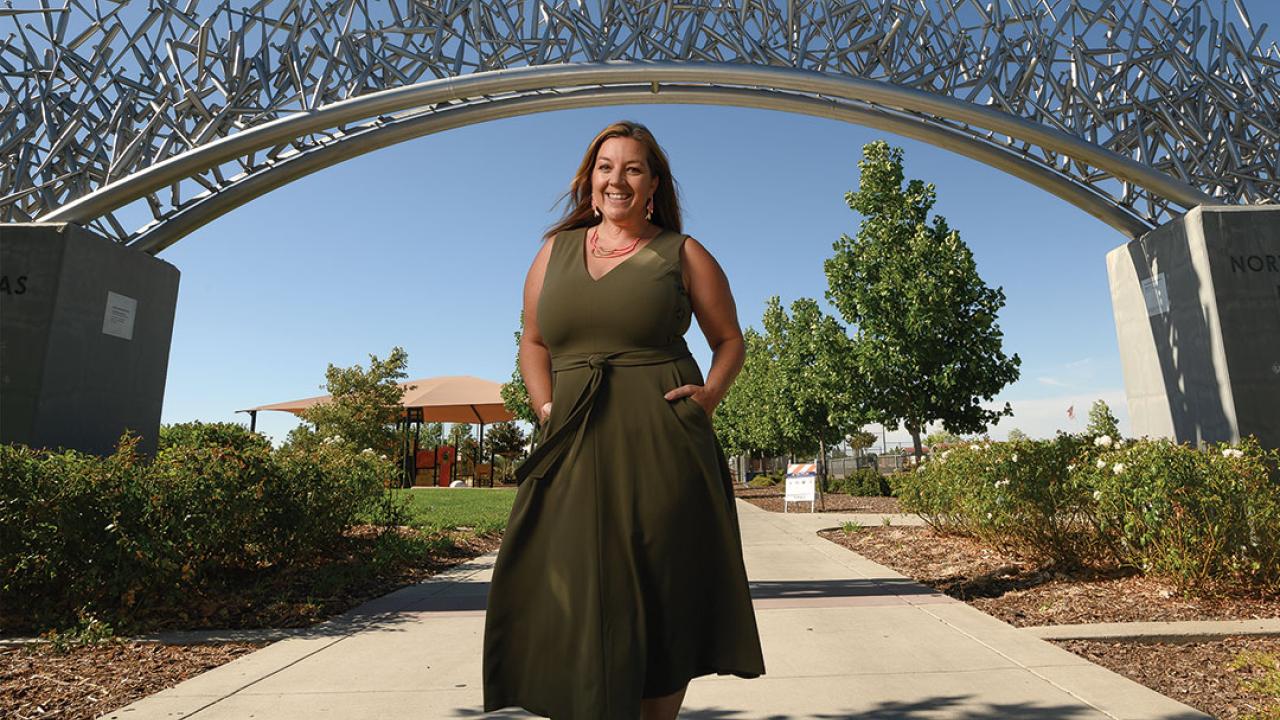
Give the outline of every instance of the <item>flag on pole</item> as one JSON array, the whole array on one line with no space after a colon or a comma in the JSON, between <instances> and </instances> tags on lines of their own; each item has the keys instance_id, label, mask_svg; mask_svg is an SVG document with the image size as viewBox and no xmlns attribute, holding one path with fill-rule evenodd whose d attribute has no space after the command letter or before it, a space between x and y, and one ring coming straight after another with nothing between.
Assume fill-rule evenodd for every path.
<instances>
[{"instance_id":1,"label":"flag on pole","mask_svg":"<svg viewBox=\"0 0 1280 720\"><path fill-rule=\"evenodd\" d=\"M1067 410L1067 415L1070 420L1074 420L1075 418L1074 409L1074 405L1071 405Z\"/></svg>"}]
</instances>

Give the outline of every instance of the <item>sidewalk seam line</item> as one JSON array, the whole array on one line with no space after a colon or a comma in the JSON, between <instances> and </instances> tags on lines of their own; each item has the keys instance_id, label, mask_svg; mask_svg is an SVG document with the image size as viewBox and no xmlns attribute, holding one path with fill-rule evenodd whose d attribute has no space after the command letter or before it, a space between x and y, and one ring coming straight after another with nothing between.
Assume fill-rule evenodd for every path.
<instances>
[{"instance_id":1,"label":"sidewalk seam line","mask_svg":"<svg viewBox=\"0 0 1280 720\"><path fill-rule=\"evenodd\" d=\"M919 605L912 605L928 615L943 623L955 631L969 638L994 653L1035 676L1061 691L1076 699L1106 716L1115 720L1121 720L1117 716L1110 713L1086 699L1062 686L1053 680L1036 671L1031 667L1019 661L993 646L965 630L952 623L945 618L929 610L927 605L921 604ZM851 553L860 557L863 557L852 550L823 539L824 544L839 547L847 553ZM966 607L980 613L982 612L965 603L961 603ZM998 619L985 613L981 613L998 622L1003 622ZM810 534L820 539L816 532ZM916 580L910 580L927 588ZM864 560L874 563L875 562L864 557ZM1040 642L1047 642L1044 639ZM836 561L844 564L842 561Z\"/></svg>"}]
</instances>

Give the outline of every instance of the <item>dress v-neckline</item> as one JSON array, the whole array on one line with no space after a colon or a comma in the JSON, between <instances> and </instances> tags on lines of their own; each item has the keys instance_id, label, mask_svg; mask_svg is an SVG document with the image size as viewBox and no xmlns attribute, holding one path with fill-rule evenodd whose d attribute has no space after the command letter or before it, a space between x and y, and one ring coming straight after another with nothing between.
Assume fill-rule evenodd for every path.
<instances>
[{"instance_id":1,"label":"dress v-neckline","mask_svg":"<svg viewBox=\"0 0 1280 720\"><path fill-rule=\"evenodd\" d=\"M579 247L580 263L584 273L592 284L598 283L629 262L643 251L647 249L659 238L667 232L665 228L661 230L643 246L636 249L627 257L597 278L590 273L588 261L588 246L586 238L591 228L587 227L584 231L582 240Z\"/></svg>"}]
</instances>

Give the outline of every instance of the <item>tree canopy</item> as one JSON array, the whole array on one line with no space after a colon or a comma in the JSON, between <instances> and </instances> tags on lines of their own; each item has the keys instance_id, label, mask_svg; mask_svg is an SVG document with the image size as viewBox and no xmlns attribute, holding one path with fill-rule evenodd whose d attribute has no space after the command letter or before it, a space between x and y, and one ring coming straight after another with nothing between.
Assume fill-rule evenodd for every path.
<instances>
[{"instance_id":1,"label":"tree canopy","mask_svg":"<svg viewBox=\"0 0 1280 720\"><path fill-rule=\"evenodd\" d=\"M345 368L329 364L326 368L324 389L330 394L331 400L300 411L299 416L315 425L317 437L325 439L332 438L350 444L356 451L368 448L389 458L397 458L402 442L394 427L401 414L400 402L404 391L397 383L406 377L407 354L403 348L395 346L384 361L371 354L367 371L358 364Z\"/></svg>"},{"instance_id":2,"label":"tree canopy","mask_svg":"<svg viewBox=\"0 0 1280 720\"><path fill-rule=\"evenodd\" d=\"M832 317L823 313L815 300L801 297L792 303L790 317L775 295L768 300L763 320L766 330L766 338L775 360L775 400L773 408L785 447L791 453L808 455L841 441L846 435L860 427L863 421L853 395L855 388L850 382L851 343L843 327Z\"/></svg>"},{"instance_id":3,"label":"tree canopy","mask_svg":"<svg viewBox=\"0 0 1280 720\"><path fill-rule=\"evenodd\" d=\"M515 360L515 366L510 380L501 386L501 395L505 408L518 419L532 424L536 430L539 426L538 418L531 405L529 394L519 367L519 344L524 330L524 317L521 311L519 323L519 329L514 333L517 349Z\"/></svg>"},{"instance_id":4,"label":"tree canopy","mask_svg":"<svg viewBox=\"0 0 1280 720\"><path fill-rule=\"evenodd\" d=\"M749 327L745 334L746 357L742 371L716 413L717 429L723 444L731 449L811 455L840 441L862 423L848 380L849 338L838 321L822 312L814 299L801 298L793 302L789 315L777 296L768 299L763 318L764 335Z\"/></svg>"},{"instance_id":5,"label":"tree canopy","mask_svg":"<svg viewBox=\"0 0 1280 720\"><path fill-rule=\"evenodd\" d=\"M902 426L911 434L917 455L921 453L920 431L930 422L940 421L949 432L978 433L1013 411L1008 404L995 411L982 405L1019 377L1020 358L1005 356L996 315L1006 300L1001 288L988 288L978 274L971 251L940 214L927 220L935 201L935 185L912 179L904 189L902 151L878 141L864 145L859 191L846 193L846 204L864 217L856 238L844 235L832 245L836 253L824 263L829 286L826 296L854 330L852 359L858 381L870 390L864 403L873 420L892 426Z\"/></svg>"},{"instance_id":6,"label":"tree canopy","mask_svg":"<svg viewBox=\"0 0 1280 720\"><path fill-rule=\"evenodd\" d=\"M502 455L507 454L518 454L523 451L527 438L516 423L509 421L492 424L486 434L484 440L486 454Z\"/></svg>"},{"instance_id":7,"label":"tree canopy","mask_svg":"<svg viewBox=\"0 0 1280 720\"><path fill-rule=\"evenodd\" d=\"M774 368L773 358L765 340L755 328L748 327L744 332L745 357L743 367L713 416L717 435L725 448L733 452L761 452L772 454L783 452L784 443L779 425L775 422L769 408L773 400Z\"/></svg>"},{"instance_id":8,"label":"tree canopy","mask_svg":"<svg viewBox=\"0 0 1280 720\"><path fill-rule=\"evenodd\" d=\"M1098 399L1092 405L1089 413L1086 433L1095 436L1107 435L1113 439L1119 438L1118 420L1112 413L1107 403L1103 399Z\"/></svg>"}]
</instances>

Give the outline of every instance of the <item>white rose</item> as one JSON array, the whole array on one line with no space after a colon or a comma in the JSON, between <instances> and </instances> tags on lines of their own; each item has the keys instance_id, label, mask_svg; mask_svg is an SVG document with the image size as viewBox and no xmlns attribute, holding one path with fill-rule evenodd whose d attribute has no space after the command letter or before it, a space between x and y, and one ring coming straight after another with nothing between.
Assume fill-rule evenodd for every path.
<instances>
[{"instance_id":1,"label":"white rose","mask_svg":"<svg viewBox=\"0 0 1280 720\"><path fill-rule=\"evenodd\" d=\"M1073 472L1075 468L1075 464L1070 464L1066 467L1068 472Z\"/></svg>"},{"instance_id":2,"label":"white rose","mask_svg":"<svg viewBox=\"0 0 1280 720\"><path fill-rule=\"evenodd\" d=\"M1096 466L1099 470L1100 469L1104 468L1106 464L1104 460L1100 458L1096 461Z\"/></svg>"},{"instance_id":3,"label":"white rose","mask_svg":"<svg viewBox=\"0 0 1280 720\"><path fill-rule=\"evenodd\" d=\"M1114 474L1119 475L1124 471L1125 467L1124 463L1116 463L1113 467Z\"/></svg>"},{"instance_id":4,"label":"white rose","mask_svg":"<svg viewBox=\"0 0 1280 720\"><path fill-rule=\"evenodd\" d=\"M1099 490L1095 490L1093 493L1093 498L1095 501L1100 500L1102 494Z\"/></svg>"},{"instance_id":5,"label":"white rose","mask_svg":"<svg viewBox=\"0 0 1280 720\"><path fill-rule=\"evenodd\" d=\"M1099 447L1112 447L1113 441L1111 437L1107 435L1101 435L1095 439L1094 444Z\"/></svg>"},{"instance_id":6,"label":"white rose","mask_svg":"<svg viewBox=\"0 0 1280 720\"><path fill-rule=\"evenodd\" d=\"M370 448L364 448L366 449L362 450L362 454L373 454L374 451Z\"/></svg>"},{"instance_id":7,"label":"white rose","mask_svg":"<svg viewBox=\"0 0 1280 720\"><path fill-rule=\"evenodd\" d=\"M1018 454L1014 453L1011 458L1012 462L1018 462Z\"/></svg>"}]
</instances>

